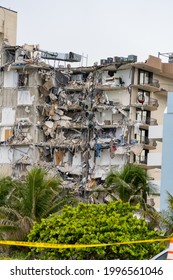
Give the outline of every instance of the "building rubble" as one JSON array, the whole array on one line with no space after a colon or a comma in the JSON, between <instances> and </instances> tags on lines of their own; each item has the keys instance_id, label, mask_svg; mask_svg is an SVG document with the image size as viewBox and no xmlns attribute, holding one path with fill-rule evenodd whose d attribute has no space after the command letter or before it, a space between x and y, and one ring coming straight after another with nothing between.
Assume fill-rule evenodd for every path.
<instances>
[{"instance_id":1,"label":"building rubble","mask_svg":"<svg viewBox=\"0 0 173 280\"><path fill-rule=\"evenodd\" d=\"M140 156L145 143L131 138L133 130L139 130L140 122L132 121L130 107L131 82L130 71L132 62L127 61L89 67L62 67L56 68L46 63L40 56L39 45L9 46L5 44L3 48L3 62L1 66L1 83L3 83L3 90L1 87L1 96L8 104L2 106L1 135L1 152L6 154L5 161L1 160L2 165L6 163L10 164L13 176L21 178L31 165L37 164L49 170L54 170L54 174L59 174L67 185L88 190L93 186L104 182L106 176L111 169L119 169L126 163L130 161L131 154ZM132 106L142 105L138 102ZM159 106L153 102L152 106Z\"/></svg>"}]
</instances>

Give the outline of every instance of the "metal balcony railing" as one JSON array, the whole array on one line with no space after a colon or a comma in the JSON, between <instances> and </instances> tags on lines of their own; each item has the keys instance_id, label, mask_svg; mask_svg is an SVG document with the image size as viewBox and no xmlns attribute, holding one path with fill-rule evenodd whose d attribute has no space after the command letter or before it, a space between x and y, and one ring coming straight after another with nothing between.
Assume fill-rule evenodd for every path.
<instances>
[{"instance_id":1,"label":"metal balcony railing","mask_svg":"<svg viewBox=\"0 0 173 280\"><path fill-rule=\"evenodd\" d=\"M149 145L155 147L157 146L157 144L155 140L153 139L149 139L148 137L142 136L140 139L140 143L142 144Z\"/></svg>"},{"instance_id":2,"label":"metal balcony railing","mask_svg":"<svg viewBox=\"0 0 173 280\"><path fill-rule=\"evenodd\" d=\"M149 83L151 86L159 88L160 86L159 80L155 79L151 80L150 79Z\"/></svg>"},{"instance_id":3,"label":"metal balcony railing","mask_svg":"<svg viewBox=\"0 0 173 280\"><path fill-rule=\"evenodd\" d=\"M149 105L151 105L157 107L159 106L158 100L154 98L150 98L148 104Z\"/></svg>"},{"instance_id":4,"label":"metal balcony railing","mask_svg":"<svg viewBox=\"0 0 173 280\"><path fill-rule=\"evenodd\" d=\"M138 123L145 124L153 126L158 125L157 120L153 118L145 118L147 119L143 118L145 119L141 118L143 119L137 121L140 122Z\"/></svg>"},{"instance_id":5,"label":"metal balcony railing","mask_svg":"<svg viewBox=\"0 0 173 280\"><path fill-rule=\"evenodd\" d=\"M139 97L137 100L137 105L144 106L148 106L146 105L151 106L152 106L157 108L159 105L158 100L154 98L149 98L149 100L144 101L146 100L139 100Z\"/></svg>"},{"instance_id":6,"label":"metal balcony railing","mask_svg":"<svg viewBox=\"0 0 173 280\"><path fill-rule=\"evenodd\" d=\"M159 80L155 79L150 79L147 81L148 80L143 80L143 83L141 80L140 85L148 85L159 88L160 86Z\"/></svg>"},{"instance_id":7,"label":"metal balcony railing","mask_svg":"<svg viewBox=\"0 0 173 280\"><path fill-rule=\"evenodd\" d=\"M147 164L147 156L142 156L144 155L140 156L137 156L136 159L136 163L139 164Z\"/></svg>"},{"instance_id":8,"label":"metal balcony railing","mask_svg":"<svg viewBox=\"0 0 173 280\"><path fill-rule=\"evenodd\" d=\"M154 126L154 125L158 125L157 120L158 119L151 118L147 118L146 120L146 124Z\"/></svg>"}]
</instances>

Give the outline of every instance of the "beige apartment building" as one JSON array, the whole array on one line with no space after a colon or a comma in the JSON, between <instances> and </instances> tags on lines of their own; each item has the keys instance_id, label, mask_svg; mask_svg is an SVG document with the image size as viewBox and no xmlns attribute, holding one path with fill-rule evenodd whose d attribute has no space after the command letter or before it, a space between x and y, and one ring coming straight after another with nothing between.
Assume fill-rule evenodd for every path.
<instances>
[{"instance_id":1,"label":"beige apartment building","mask_svg":"<svg viewBox=\"0 0 173 280\"><path fill-rule=\"evenodd\" d=\"M10 10L6 8L0 6L0 43L4 42L4 41L8 44L12 45L16 45L17 25L17 12Z\"/></svg>"},{"instance_id":2,"label":"beige apartment building","mask_svg":"<svg viewBox=\"0 0 173 280\"><path fill-rule=\"evenodd\" d=\"M51 173L61 176L66 186L82 192L90 190L93 186L103 183L109 171L121 169L123 165L129 162L135 162L145 168L151 177L151 184L155 185L158 190L156 195L150 197L148 202L153 203L152 198L154 198L155 207L159 210L159 185L161 169L161 153L162 145L158 137L149 137L159 131L163 122L163 113L166 106L167 92L171 90L173 85L173 64L162 62L160 58L150 55L145 62L137 62L137 57L133 55L103 59L96 65L84 67L73 67L73 62L80 61L80 56L71 52L67 54L46 52L40 50L38 45L30 45L16 46L16 13L0 7L0 37L1 41L0 50L0 65L1 69L0 78L0 173L4 175L11 175L16 178L23 178L28 170L35 165L46 168ZM55 60L70 62L66 67L54 67L48 64L48 60Z\"/></svg>"}]
</instances>

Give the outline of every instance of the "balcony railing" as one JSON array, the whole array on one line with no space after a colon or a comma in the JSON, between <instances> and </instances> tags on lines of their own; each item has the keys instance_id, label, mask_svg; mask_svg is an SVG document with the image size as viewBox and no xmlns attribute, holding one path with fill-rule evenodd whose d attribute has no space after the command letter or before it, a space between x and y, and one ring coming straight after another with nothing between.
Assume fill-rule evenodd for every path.
<instances>
[{"instance_id":1,"label":"balcony railing","mask_svg":"<svg viewBox=\"0 0 173 280\"><path fill-rule=\"evenodd\" d=\"M148 137L142 136L140 139L140 143L143 144L148 145L154 147L158 146L157 145L157 142L153 139L149 139Z\"/></svg>"},{"instance_id":2,"label":"balcony railing","mask_svg":"<svg viewBox=\"0 0 173 280\"><path fill-rule=\"evenodd\" d=\"M139 164L147 164L147 156L139 155L141 156L137 156L136 159L136 163Z\"/></svg>"},{"instance_id":3,"label":"balcony railing","mask_svg":"<svg viewBox=\"0 0 173 280\"><path fill-rule=\"evenodd\" d=\"M133 106L141 107L145 107L144 108L148 106L153 107L153 109L158 107L159 105L158 100L154 98L150 98L149 100L143 101L145 100L141 101L140 99L140 102L138 98L137 101Z\"/></svg>"},{"instance_id":4,"label":"balcony railing","mask_svg":"<svg viewBox=\"0 0 173 280\"><path fill-rule=\"evenodd\" d=\"M145 118L147 119L142 119L137 121L142 125L146 124L149 125L153 126L158 125L157 120L158 119L150 118Z\"/></svg>"},{"instance_id":5,"label":"balcony railing","mask_svg":"<svg viewBox=\"0 0 173 280\"><path fill-rule=\"evenodd\" d=\"M147 80L149 81L145 80L142 82L141 80L139 84L142 85L147 85L159 88L160 86L159 80L155 79L151 79Z\"/></svg>"},{"instance_id":6,"label":"balcony railing","mask_svg":"<svg viewBox=\"0 0 173 280\"><path fill-rule=\"evenodd\" d=\"M153 98L150 98L148 104L149 105L155 106L158 107L159 105L158 100Z\"/></svg>"},{"instance_id":7,"label":"balcony railing","mask_svg":"<svg viewBox=\"0 0 173 280\"><path fill-rule=\"evenodd\" d=\"M146 120L146 124L151 125L151 126L158 125L157 120L158 119L151 118L147 118Z\"/></svg>"},{"instance_id":8,"label":"balcony railing","mask_svg":"<svg viewBox=\"0 0 173 280\"><path fill-rule=\"evenodd\" d=\"M157 87L159 88L160 86L159 80L155 79L154 79L152 80L151 80L149 84L152 86Z\"/></svg>"}]
</instances>

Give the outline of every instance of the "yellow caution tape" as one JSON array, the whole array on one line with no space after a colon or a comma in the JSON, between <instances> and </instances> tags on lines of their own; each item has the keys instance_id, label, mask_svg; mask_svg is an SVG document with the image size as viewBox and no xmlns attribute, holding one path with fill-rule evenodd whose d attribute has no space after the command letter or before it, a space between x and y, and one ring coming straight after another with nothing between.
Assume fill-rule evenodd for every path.
<instances>
[{"instance_id":1,"label":"yellow caution tape","mask_svg":"<svg viewBox=\"0 0 173 280\"><path fill-rule=\"evenodd\" d=\"M62 249L69 248L80 248L99 247L106 246L125 245L141 243L147 243L158 242L162 241L162 242L170 240L172 238L166 238L164 239L157 239L145 240L141 240L122 242L111 243L91 244L56 244L46 243L32 242L28 242L14 241L0 240L0 245L4 245L21 246L31 247L52 248L64 248Z\"/></svg>"}]
</instances>

